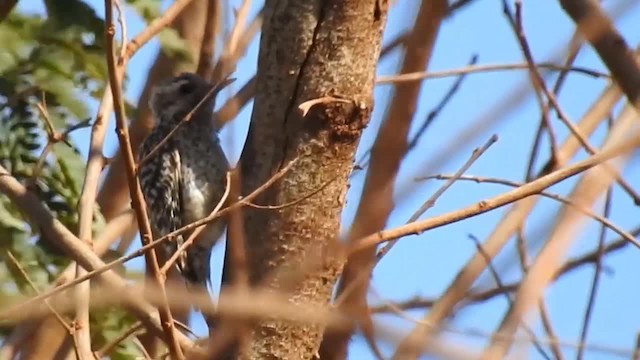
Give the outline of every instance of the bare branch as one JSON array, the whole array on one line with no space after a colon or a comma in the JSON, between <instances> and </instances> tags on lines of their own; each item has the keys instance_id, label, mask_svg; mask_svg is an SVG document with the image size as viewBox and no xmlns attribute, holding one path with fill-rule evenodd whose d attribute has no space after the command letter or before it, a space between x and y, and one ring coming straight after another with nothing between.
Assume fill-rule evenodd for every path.
<instances>
[{"instance_id":1,"label":"bare branch","mask_svg":"<svg viewBox=\"0 0 640 360\"><path fill-rule=\"evenodd\" d=\"M576 238L579 226L585 221L578 210L572 207L563 207L547 241L532 265L522 283L518 289L514 303L504 317L499 327L492 338L490 344L484 351L481 358L486 359L502 359L512 344L508 339L514 332L517 325L529 310L532 304L537 304L540 300L542 293L560 268L562 259L572 241ZM573 190L570 198L579 205L590 208L603 191L607 189L613 179L604 166L593 168L587 172ZM619 124L608 137L601 154L611 151L620 143L629 137L624 125ZM622 159L618 159L616 163L617 167L624 163ZM632 140L626 144L633 144ZM634 146L627 151L634 150Z\"/></svg>"},{"instance_id":2,"label":"bare branch","mask_svg":"<svg viewBox=\"0 0 640 360\"><path fill-rule=\"evenodd\" d=\"M362 239L359 244L351 248L350 252L360 251L366 248L404 236L421 233L425 231L461 220L473 215L487 212L526 197L537 194L542 190L565 179L589 169L615 157L628 153L640 144L640 139L627 139L619 144L575 164L551 173L510 192L495 197L491 199L483 200L476 204L451 213L445 214L421 221L401 226L391 230L386 230L368 236Z\"/></svg>"},{"instance_id":3,"label":"bare branch","mask_svg":"<svg viewBox=\"0 0 640 360\"><path fill-rule=\"evenodd\" d=\"M465 297L473 283L485 269L485 262L483 257L476 253L458 273L455 278L427 315L425 321L436 327L451 313L456 305ZM484 251L493 256L499 252L511 236L520 226L536 203L537 197L531 197L515 203L483 244ZM599 100L595 102L589 111L578 125L583 133L590 133L594 131L601 119L607 115L609 111L621 96L620 91L614 86L610 86L603 93ZM559 152L569 157L577 151L580 145L575 137L569 137L560 148ZM549 167L541 175L547 174L557 167Z\"/></svg>"},{"instance_id":4,"label":"bare branch","mask_svg":"<svg viewBox=\"0 0 640 360\"><path fill-rule=\"evenodd\" d=\"M612 74L616 82L624 92L630 104L640 111L640 69L632 50L627 45L626 41L615 28L612 22L602 10L598 2L587 0L559 0L559 3L576 24L579 31L589 41Z\"/></svg>"},{"instance_id":5,"label":"bare branch","mask_svg":"<svg viewBox=\"0 0 640 360\"><path fill-rule=\"evenodd\" d=\"M498 139L497 135L494 134L481 148L474 149L471 156L456 173L455 175L448 179L448 181L441 187L428 199L427 199L419 209L415 211L406 223L406 224L410 224L416 221L429 209L433 207L440 196L452 186L454 182L461 178L463 175L471 166L478 159L487 151L489 147L495 143ZM396 239L384 245L377 253L377 261L381 260L391 249L396 244L398 240Z\"/></svg>"},{"instance_id":6,"label":"bare branch","mask_svg":"<svg viewBox=\"0 0 640 360\"><path fill-rule=\"evenodd\" d=\"M498 71L521 70L528 70L530 65L527 63L513 63L511 64L496 64L470 65L463 67L454 69L439 71L404 73L393 75L385 75L377 77L376 82L378 85L389 84L393 84L431 79L436 79L467 74L493 72ZM537 68L549 70L573 72L596 78L610 79L610 75L594 70L582 67L574 66L561 65L550 63L538 63L533 65Z\"/></svg>"},{"instance_id":7,"label":"bare branch","mask_svg":"<svg viewBox=\"0 0 640 360\"><path fill-rule=\"evenodd\" d=\"M212 64L215 46L216 36L219 31L220 25L219 21L221 16L220 11L220 1L216 0L207 1L207 10L203 36L200 51L196 73L206 79L210 79L213 71Z\"/></svg>"},{"instance_id":8,"label":"bare branch","mask_svg":"<svg viewBox=\"0 0 640 360\"><path fill-rule=\"evenodd\" d=\"M566 197L546 191L542 191L537 194L573 207L578 211L600 223L604 227L608 228L619 235L629 243L640 247L640 245L633 235L617 226L605 217L602 216L595 213L588 208L586 208L577 204L570 199ZM484 177L461 175L460 176L456 175L437 175L421 178L419 180L437 179L440 180L454 180L452 179L471 181L479 183L488 183L499 184L518 188L525 185L525 183L523 183L502 179Z\"/></svg>"}]
</instances>

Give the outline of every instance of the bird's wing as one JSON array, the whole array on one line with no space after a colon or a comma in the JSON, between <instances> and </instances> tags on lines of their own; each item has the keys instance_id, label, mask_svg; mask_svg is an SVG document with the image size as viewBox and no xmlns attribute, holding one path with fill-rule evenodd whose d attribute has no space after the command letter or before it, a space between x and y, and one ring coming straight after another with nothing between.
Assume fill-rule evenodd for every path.
<instances>
[{"instance_id":1,"label":"bird's wing","mask_svg":"<svg viewBox=\"0 0 640 360\"><path fill-rule=\"evenodd\" d=\"M149 219L156 239L166 235L182 227L181 204L181 162L180 155L176 148L169 143L162 147L143 164L139 170L140 184L147 206ZM174 241L164 243L162 247L165 251L163 262L169 259L183 242L183 235L178 235ZM144 143L139 157L143 158L153 146ZM185 256L181 255L177 262L179 268L183 265Z\"/></svg>"}]
</instances>

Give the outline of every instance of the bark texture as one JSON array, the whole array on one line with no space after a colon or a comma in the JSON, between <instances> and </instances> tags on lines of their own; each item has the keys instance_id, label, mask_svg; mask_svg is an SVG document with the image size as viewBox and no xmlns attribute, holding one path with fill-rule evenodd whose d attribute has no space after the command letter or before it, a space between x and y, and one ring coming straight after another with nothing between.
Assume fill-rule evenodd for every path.
<instances>
[{"instance_id":1,"label":"bark texture","mask_svg":"<svg viewBox=\"0 0 640 360\"><path fill-rule=\"evenodd\" d=\"M337 237L354 154L363 129L370 119L376 63L379 56L382 31L386 20L386 1L374 0L349 1L345 0L323 0L297 2L281 0L272 0L265 3L265 16L259 54L255 101L247 143L242 155L243 193L247 194L262 184L292 159L299 159L288 173L255 202L262 204L283 204L300 199L330 182L323 190L297 204L277 210L244 209L251 285L263 284L271 288L289 291L291 301L329 304L334 284L342 266L342 261L332 255L332 245ZM318 350L323 329L319 326L291 324L268 320L256 326L250 346L239 357L247 359L311 359ZM317 103L304 118L297 107L306 101L328 96L342 99ZM316 266L292 286L286 279L293 273L301 271L312 260ZM225 281L233 276L232 269L225 265Z\"/></svg>"},{"instance_id":2,"label":"bark texture","mask_svg":"<svg viewBox=\"0 0 640 360\"><path fill-rule=\"evenodd\" d=\"M418 99L423 83L418 81L397 85L384 121L381 125L371 152L370 162L355 218L347 238L348 245L353 245L366 236L384 230L388 219L395 206L393 195L394 184L403 159L408 148L407 137L416 111ZM322 359L346 359L348 355L348 347L352 336L358 327L377 357L381 358L374 339L374 331L367 299L370 278L376 263L377 247L371 247L365 250L352 254L345 265L342 276L337 288L336 301L338 308L353 317L357 323L345 331L329 331L324 334L319 353ZM409 32L399 73L403 74L424 71L428 64L435 45L441 22L446 15L448 8L447 0L433 0L417 4L417 15L413 29Z\"/></svg>"}]
</instances>

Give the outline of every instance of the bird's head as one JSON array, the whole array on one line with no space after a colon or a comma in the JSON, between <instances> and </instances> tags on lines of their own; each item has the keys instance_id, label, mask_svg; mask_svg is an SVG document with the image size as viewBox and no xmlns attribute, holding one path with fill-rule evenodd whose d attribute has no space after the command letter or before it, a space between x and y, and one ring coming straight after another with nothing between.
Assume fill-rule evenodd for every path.
<instances>
[{"instance_id":1,"label":"bird's head","mask_svg":"<svg viewBox=\"0 0 640 360\"><path fill-rule=\"evenodd\" d=\"M234 80L229 79L217 84L213 84L207 81L198 75L193 73L183 73L160 84L153 89L149 105L153 113L154 117L158 121L176 123L181 121L192 111L197 107L197 109L194 114L194 119L203 119L203 121L212 121L211 116L196 116L201 114L210 115L215 102L215 97L220 90Z\"/></svg>"}]
</instances>

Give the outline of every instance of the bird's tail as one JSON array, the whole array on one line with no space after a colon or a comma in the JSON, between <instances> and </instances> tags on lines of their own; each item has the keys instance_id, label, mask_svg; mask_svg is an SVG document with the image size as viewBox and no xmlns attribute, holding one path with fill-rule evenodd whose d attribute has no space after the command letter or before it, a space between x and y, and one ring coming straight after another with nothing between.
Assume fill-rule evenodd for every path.
<instances>
[{"instance_id":1,"label":"bird's tail","mask_svg":"<svg viewBox=\"0 0 640 360\"><path fill-rule=\"evenodd\" d=\"M186 284L187 291L194 301L192 301L192 306L195 311L201 312L200 306L198 304L203 302L203 298L204 299L209 296L209 294L206 287L199 283L195 283L188 280L187 279Z\"/></svg>"},{"instance_id":2,"label":"bird's tail","mask_svg":"<svg viewBox=\"0 0 640 360\"><path fill-rule=\"evenodd\" d=\"M211 248L199 246L199 243L195 243L187 249L187 255L184 263L180 270L186 281L187 290L194 296L194 300L197 299L194 303L200 302L208 296L208 290L210 286L210 264ZM197 305L194 304L194 310L200 311Z\"/></svg>"}]
</instances>

